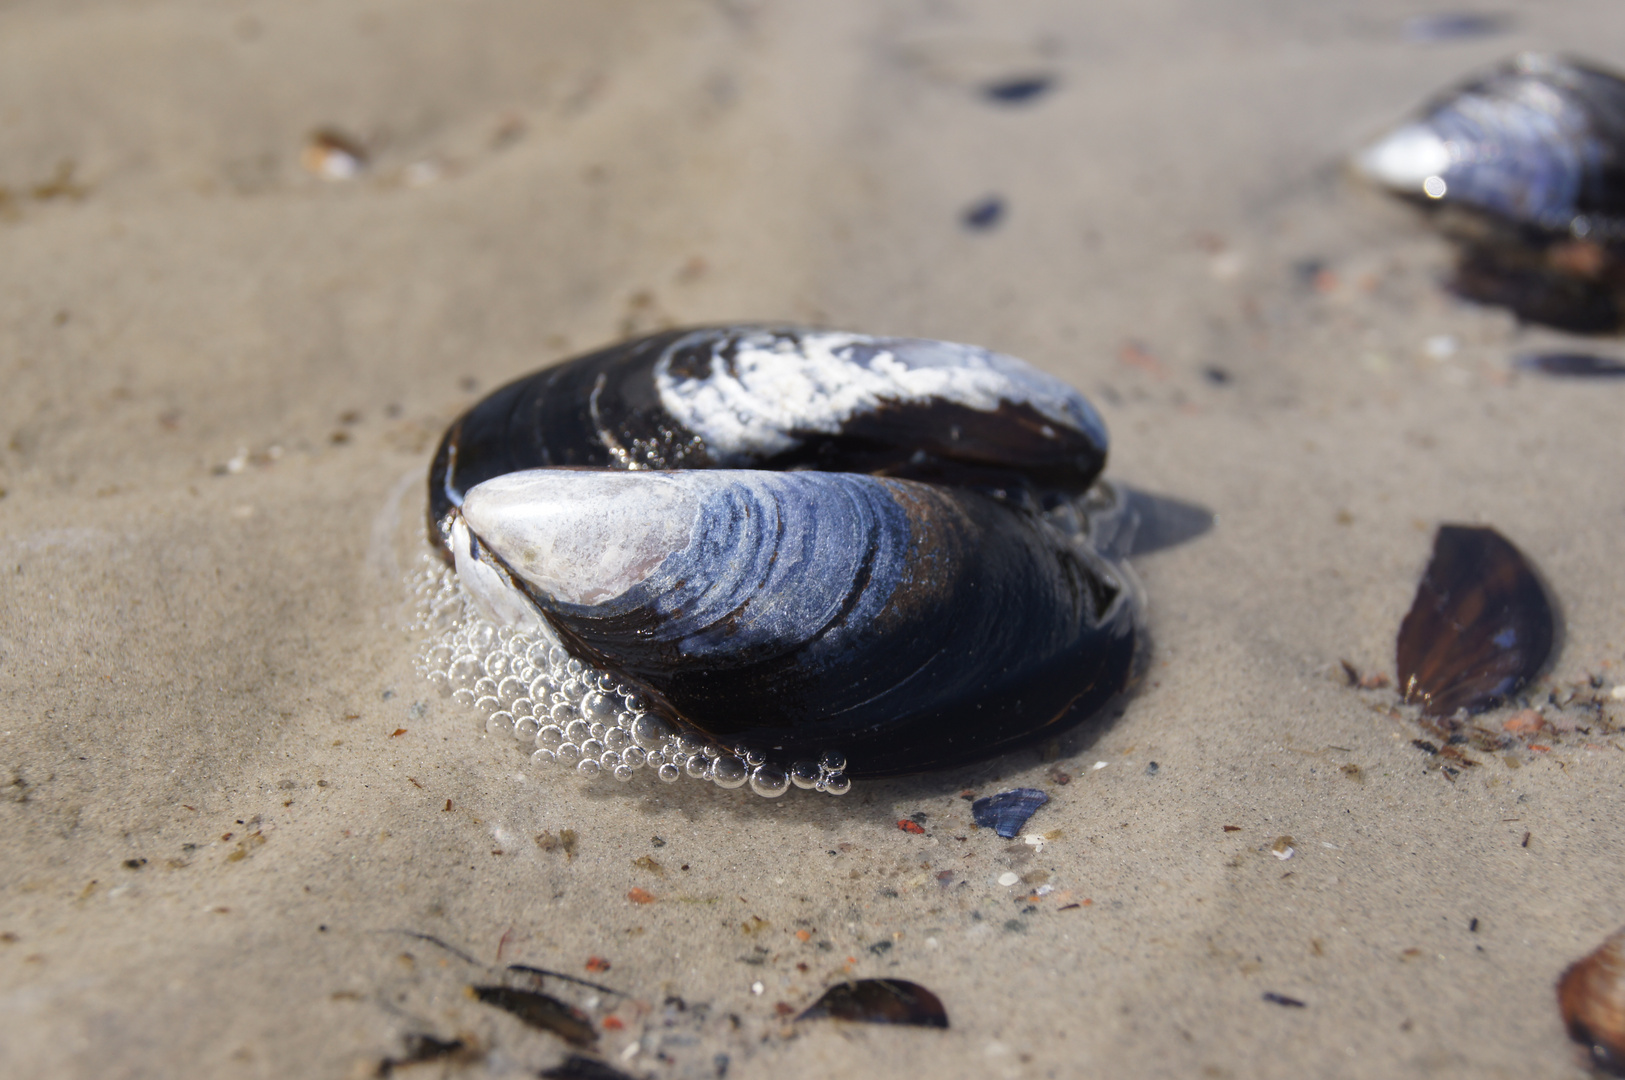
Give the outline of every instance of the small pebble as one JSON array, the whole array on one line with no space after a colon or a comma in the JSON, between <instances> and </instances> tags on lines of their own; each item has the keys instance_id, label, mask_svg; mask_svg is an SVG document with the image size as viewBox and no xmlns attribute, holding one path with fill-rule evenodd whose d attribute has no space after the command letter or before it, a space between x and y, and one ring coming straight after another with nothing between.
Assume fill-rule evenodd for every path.
<instances>
[{"instance_id":1,"label":"small pebble","mask_svg":"<svg viewBox=\"0 0 1625 1080\"><path fill-rule=\"evenodd\" d=\"M1018 883L1020 879L1018 874L1007 871L999 876L998 880L998 884L1005 887L1009 887Z\"/></svg>"}]
</instances>

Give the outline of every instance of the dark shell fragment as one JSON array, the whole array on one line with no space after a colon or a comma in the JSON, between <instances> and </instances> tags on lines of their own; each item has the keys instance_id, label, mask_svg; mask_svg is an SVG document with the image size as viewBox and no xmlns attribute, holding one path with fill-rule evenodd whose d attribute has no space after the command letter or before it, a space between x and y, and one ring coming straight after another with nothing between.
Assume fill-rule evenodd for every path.
<instances>
[{"instance_id":1,"label":"dark shell fragment","mask_svg":"<svg viewBox=\"0 0 1625 1080\"><path fill-rule=\"evenodd\" d=\"M835 985L826 991L814 1004L797 1016L797 1020L828 1018L867 1023L911 1025L947 1029L950 1023L940 1000L934 993L913 982L899 979L861 979Z\"/></svg>"},{"instance_id":2,"label":"dark shell fragment","mask_svg":"<svg viewBox=\"0 0 1625 1080\"><path fill-rule=\"evenodd\" d=\"M1491 528L1444 524L1436 533L1433 552L1410 610L1401 624L1397 644L1397 674L1406 701L1421 703L1424 716L1446 717L1463 708L1472 714L1486 710L1527 684L1546 663L1556 637L1552 607L1532 566L1516 548Z\"/></svg>"},{"instance_id":3,"label":"dark shell fragment","mask_svg":"<svg viewBox=\"0 0 1625 1080\"><path fill-rule=\"evenodd\" d=\"M597 1042L597 1034L586 1014L566 1003L541 992L498 985L478 985L471 987L473 995L481 1002L509 1013L528 1026L555 1034L574 1047L589 1047Z\"/></svg>"},{"instance_id":4,"label":"dark shell fragment","mask_svg":"<svg viewBox=\"0 0 1625 1080\"><path fill-rule=\"evenodd\" d=\"M631 1076L598 1059L577 1054L571 1054L558 1064L542 1070L538 1075L545 1080L634 1080Z\"/></svg>"},{"instance_id":5,"label":"dark shell fragment","mask_svg":"<svg viewBox=\"0 0 1625 1080\"><path fill-rule=\"evenodd\" d=\"M1018 788L975 800L972 804L972 814L975 824L983 828L992 828L1000 838L1010 839L1017 836L1029 818L1043 805L1049 801L1048 795L1042 790L1029 788Z\"/></svg>"},{"instance_id":6,"label":"dark shell fragment","mask_svg":"<svg viewBox=\"0 0 1625 1080\"><path fill-rule=\"evenodd\" d=\"M1616 378L1625 377L1625 361L1590 354L1558 352L1525 354L1518 357L1514 363L1517 368L1546 375L1568 378Z\"/></svg>"},{"instance_id":7,"label":"dark shell fragment","mask_svg":"<svg viewBox=\"0 0 1625 1080\"><path fill-rule=\"evenodd\" d=\"M1596 950L1569 967L1561 977L1556 987L1560 1012L1570 1038L1588 1049L1594 1065L1612 1075L1625 1077L1625 930L1611 936Z\"/></svg>"}]
</instances>

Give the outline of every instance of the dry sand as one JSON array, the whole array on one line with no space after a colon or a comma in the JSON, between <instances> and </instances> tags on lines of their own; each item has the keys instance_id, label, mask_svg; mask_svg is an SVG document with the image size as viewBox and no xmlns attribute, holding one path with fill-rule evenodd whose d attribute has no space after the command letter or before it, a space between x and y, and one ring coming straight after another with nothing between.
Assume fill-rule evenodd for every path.
<instances>
[{"instance_id":1,"label":"dry sand","mask_svg":"<svg viewBox=\"0 0 1625 1080\"><path fill-rule=\"evenodd\" d=\"M484 1056L402 1075L534 1075L565 1047L466 996L492 965L521 962L585 976L589 956L608 959L600 1050L633 1076L1562 1077L1584 1073L1553 1008L1555 976L1625 918L1620 739L1571 736L1449 775L1413 746L1416 724L1381 711L1394 694L1343 686L1338 662L1392 673L1392 642L1439 521L1490 522L1536 559L1564 608L1567 636L1549 682L1625 679L1621 388L1512 375L1509 356L1546 335L1441 292L1448 251L1406 211L1348 183L1339 158L1443 83L1520 47L1561 47L1625 66L1625 13L1604 0L1518 5L1507 33L1431 46L1403 40L1416 3L1157 0L1146 3L356 0L280 4L16 0L0 11L0 366L4 373L0 574L0 1076L367 1076L414 1031L471 1040ZM1057 762L1022 754L967 773L861 785L842 799L599 782L534 769L414 674L406 579L419 557L420 478L434 437L485 389L573 352L656 326L736 318L785 319L971 341L1023 356L1085 389L1111 425L1116 478L1211 508L1218 525L1199 540L1141 558L1155 664L1140 691ZM847 974L912 978L939 993L954 1025L946 1032L784 1020ZM1040 848L971 831L961 789L1044 786ZM323 124L353 133L373 154L363 177L328 183L301 169L300 147ZM989 77L1053 73L1055 91L1017 109L978 96ZM990 193L1008 206L995 229L965 230L959 214ZM532 838L575 830L574 856ZM1267 847L1289 833L1297 856L1283 863ZM476 963L401 931L438 935Z\"/></svg>"}]
</instances>

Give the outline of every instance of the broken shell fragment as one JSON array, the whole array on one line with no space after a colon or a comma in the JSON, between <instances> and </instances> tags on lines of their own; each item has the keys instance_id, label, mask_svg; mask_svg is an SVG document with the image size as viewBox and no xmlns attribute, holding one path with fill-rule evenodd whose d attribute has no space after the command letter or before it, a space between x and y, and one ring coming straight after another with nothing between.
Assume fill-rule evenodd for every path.
<instances>
[{"instance_id":1,"label":"broken shell fragment","mask_svg":"<svg viewBox=\"0 0 1625 1080\"><path fill-rule=\"evenodd\" d=\"M1010 839L1017 836L1027 821L1050 797L1040 789L1018 788L975 800L972 804L973 821L980 827L993 829L1000 838Z\"/></svg>"},{"instance_id":2,"label":"broken shell fragment","mask_svg":"<svg viewBox=\"0 0 1625 1080\"><path fill-rule=\"evenodd\" d=\"M824 1018L882 1024L901 1024L947 1029L949 1025L947 1014L939 998L926 988L910 981L899 979L861 979L837 984L829 989L811 1006L796 1017L797 1021Z\"/></svg>"},{"instance_id":3,"label":"broken shell fragment","mask_svg":"<svg viewBox=\"0 0 1625 1080\"><path fill-rule=\"evenodd\" d=\"M1491 528L1444 524L1436 533L1433 551L1410 610L1401 624L1396 647L1398 680L1406 701L1420 703L1424 716L1449 717L1461 708L1473 714L1490 708L1526 685L1547 663L1556 636L1552 608L1532 565L1513 545Z\"/></svg>"}]
</instances>

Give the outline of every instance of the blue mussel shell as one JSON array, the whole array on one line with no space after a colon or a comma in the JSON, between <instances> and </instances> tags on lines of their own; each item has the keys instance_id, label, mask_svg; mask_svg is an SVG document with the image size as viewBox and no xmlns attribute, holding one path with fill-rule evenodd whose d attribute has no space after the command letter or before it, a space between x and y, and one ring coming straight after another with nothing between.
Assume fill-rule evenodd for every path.
<instances>
[{"instance_id":1,"label":"blue mussel shell","mask_svg":"<svg viewBox=\"0 0 1625 1080\"><path fill-rule=\"evenodd\" d=\"M1105 428L1076 391L1014 360L964 346L767 327L728 327L656 335L565 363L499 389L451 427L430 470L430 539L452 551L466 585L504 593L488 609L512 612L519 596L570 654L638 688L650 712L692 737L783 768L834 751L853 777L896 775L962 765L1057 734L1091 714L1125 685L1136 644L1136 592L1127 570L1090 542L1091 508L1111 503L1091 488L1105 459Z\"/></svg>"}]
</instances>

